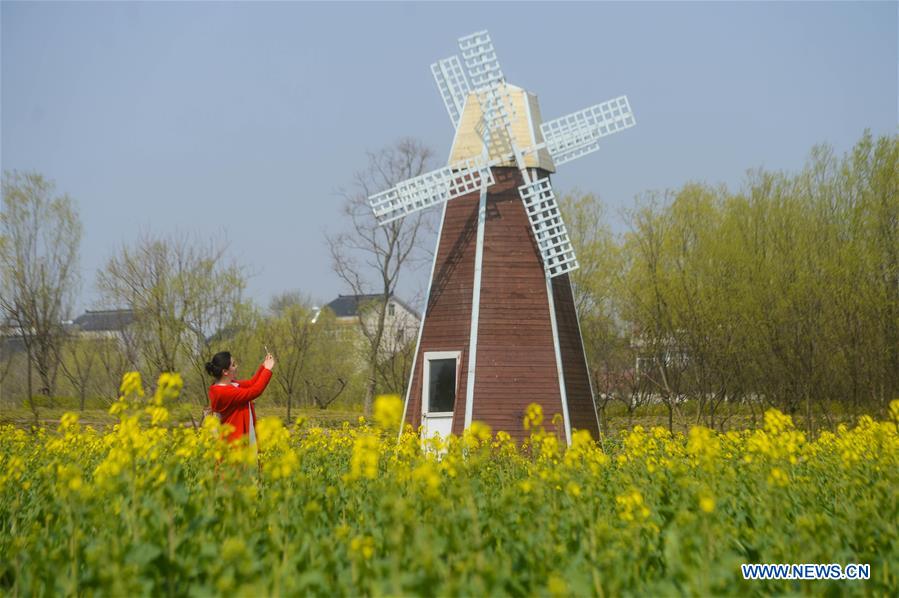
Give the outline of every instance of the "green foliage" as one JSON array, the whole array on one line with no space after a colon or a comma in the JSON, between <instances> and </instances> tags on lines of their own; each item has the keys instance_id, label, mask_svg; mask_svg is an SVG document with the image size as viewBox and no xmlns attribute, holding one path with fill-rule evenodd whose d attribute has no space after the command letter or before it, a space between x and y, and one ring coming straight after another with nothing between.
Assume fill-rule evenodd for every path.
<instances>
[{"instance_id":1,"label":"green foliage","mask_svg":"<svg viewBox=\"0 0 899 598\"><path fill-rule=\"evenodd\" d=\"M629 232L610 244L608 230L600 226L578 243L583 271L573 278L583 298L582 326L596 386L604 398L613 397L632 405L651 397L666 404L673 420L684 398L699 402L698 419L715 425L727 416L728 404L744 403L755 409L774 405L791 414L802 413L810 427L816 419L830 424L832 404L841 404L852 413L885 413L889 401L899 396L899 136L875 139L866 134L848 155L838 159L827 147L815 147L806 168L796 174L751 172L744 190L737 193L692 183L671 194L645 194L628 216ZM575 223L586 212L598 213L590 197L566 202L566 220ZM596 320L610 324L596 327Z\"/></svg>"}]
</instances>

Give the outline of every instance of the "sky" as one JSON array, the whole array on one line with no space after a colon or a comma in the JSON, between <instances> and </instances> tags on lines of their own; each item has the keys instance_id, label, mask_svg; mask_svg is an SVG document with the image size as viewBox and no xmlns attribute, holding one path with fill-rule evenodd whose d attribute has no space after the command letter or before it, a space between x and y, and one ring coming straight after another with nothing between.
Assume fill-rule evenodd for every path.
<instances>
[{"instance_id":1,"label":"sky","mask_svg":"<svg viewBox=\"0 0 899 598\"><path fill-rule=\"evenodd\" d=\"M345 229L339 189L351 187L353 174L365 166L366 154L411 136L435 150L434 167L445 165L454 132L429 70L431 62L458 53L457 38L482 29L489 30L507 80L538 95L543 118L550 119L626 93L638 125L606 139L599 152L559 167L552 181L558 194L577 189L598 194L616 231L626 230L623 213L642 192L675 189L690 181L740 188L749 169L799 170L815 144L828 143L842 155L869 129L875 135L897 134L899 59L897 2L803 3L658 2L606 3L24 3L3 1L0 5L0 161L3 170L39 171L74 199L85 230L80 254L82 285L76 312L96 306L95 274L116 250L145 232L227 241L230 254L248 268L247 295L263 306L278 292L300 291L323 303L350 291L332 271L325 235ZM428 283L426 267L402 280L399 296L412 297Z\"/></svg>"}]
</instances>

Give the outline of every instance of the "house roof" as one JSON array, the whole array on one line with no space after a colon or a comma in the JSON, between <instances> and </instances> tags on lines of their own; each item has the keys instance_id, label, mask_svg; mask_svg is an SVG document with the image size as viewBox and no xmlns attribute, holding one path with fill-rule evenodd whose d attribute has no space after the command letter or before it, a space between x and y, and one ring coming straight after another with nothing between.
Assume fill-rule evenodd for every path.
<instances>
[{"instance_id":1,"label":"house roof","mask_svg":"<svg viewBox=\"0 0 899 598\"><path fill-rule=\"evenodd\" d=\"M382 299L384 294L363 294L361 295L340 295L325 306L333 311L337 317L352 317L358 315L359 305L369 301ZM411 308L408 304L392 295L392 300L417 317L419 317L417 310Z\"/></svg>"},{"instance_id":2,"label":"house roof","mask_svg":"<svg viewBox=\"0 0 899 598\"><path fill-rule=\"evenodd\" d=\"M118 309L116 310L98 310L96 311L88 310L73 321L72 324L84 331L94 332L97 331L118 331L123 329L132 323L135 318L132 310L128 309Z\"/></svg>"}]
</instances>

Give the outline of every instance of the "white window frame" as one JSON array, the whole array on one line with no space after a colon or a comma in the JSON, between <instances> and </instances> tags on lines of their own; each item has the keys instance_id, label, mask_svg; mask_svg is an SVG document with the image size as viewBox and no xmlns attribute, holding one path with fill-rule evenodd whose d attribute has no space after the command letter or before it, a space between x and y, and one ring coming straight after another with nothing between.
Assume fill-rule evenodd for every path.
<instances>
[{"instance_id":1,"label":"white window frame","mask_svg":"<svg viewBox=\"0 0 899 598\"><path fill-rule=\"evenodd\" d=\"M432 351L423 353L423 368L421 402L421 408L422 416L452 416L454 412L427 412L428 399L428 394L430 383L430 371L429 362L432 360L449 359L455 359L456 365L454 395L455 393L455 401L459 399L458 395L461 355L461 351Z\"/></svg>"}]
</instances>

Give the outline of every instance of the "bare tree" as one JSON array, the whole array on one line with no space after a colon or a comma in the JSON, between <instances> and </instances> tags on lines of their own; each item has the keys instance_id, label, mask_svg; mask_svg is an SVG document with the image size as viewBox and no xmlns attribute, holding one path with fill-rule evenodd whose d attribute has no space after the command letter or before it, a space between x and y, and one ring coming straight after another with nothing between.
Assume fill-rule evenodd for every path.
<instances>
[{"instance_id":1,"label":"bare tree","mask_svg":"<svg viewBox=\"0 0 899 598\"><path fill-rule=\"evenodd\" d=\"M80 410L84 411L88 388L94 380L94 375L100 363L97 340L91 339L80 339L76 333L68 335L61 348L59 363L62 372L78 393L79 398Z\"/></svg>"},{"instance_id":2,"label":"bare tree","mask_svg":"<svg viewBox=\"0 0 899 598\"><path fill-rule=\"evenodd\" d=\"M275 297L272 301L270 308L273 314L267 321L263 329L266 345L277 356L279 367L275 380L287 399L287 423L290 424L293 401L301 387L308 354L313 343L312 324L313 315L309 300L296 293L286 293Z\"/></svg>"},{"instance_id":3,"label":"bare tree","mask_svg":"<svg viewBox=\"0 0 899 598\"><path fill-rule=\"evenodd\" d=\"M393 393L398 393L404 395L409 381L416 350L416 335L409 335L409 330L393 317L389 324L385 326L385 338L383 347L388 349L386 355L382 354L378 362L378 374L382 384L382 390Z\"/></svg>"},{"instance_id":4,"label":"bare tree","mask_svg":"<svg viewBox=\"0 0 899 598\"><path fill-rule=\"evenodd\" d=\"M17 360L16 344L17 340L11 333L10 327L4 323L0 321L0 408L4 401L8 398L5 394L6 384L10 378L10 373L14 370L13 365Z\"/></svg>"},{"instance_id":5,"label":"bare tree","mask_svg":"<svg viewBox=\"0 0 899 598\"><path fill-rule=\"evenodd\" d=\"M78 265L82 226L72 200L66 195L55 195L55 184L36 173L4 172L2 186L4 208L0 217L0 270L2 274L0 305L6 317L21 336L28 356L29 369L33 364L41 381L41 393L49 397L54 391L57 371L59 346L64 334L62 322L70 313L73 299L79 284ZM30 374L27 380L29 401L37 422L37 412L33 401Z\"/></svg>"},{"instance_id":6,"label":"bare tree","mask_svg":"<svg viewBox=\"0 0 899 598\"><path fill-rule=\"evenodd\" d=\"M139 369L138 349L136 336L133 329L116 331L116 335L101 339L96 342L95 349L100 366L100 393L110 402L114 401L117 397L123 375L127 372Z\"/></svg>"},{"instance_id":7,"label":"bare tree","mask_svg":"<svg viewBox=\"0 0 899 598\"><path fill-rule=\"evenodd\" d=\"M427 259L429 251L423 242L428 235L427 219L430 215L419 212L382 226L378 225L372 214L366 197L426 171L432 152L416 140L404 139L393 145L368 154L368 167L355 175L353 190L341 192L345 200L343 211L350 224L349 231L327 237L334 271L357 295L373 295L375 309L359 310L359 325L365 339L368 376L364 399L365 414L370 414L378 376L378 363L383 357L383 345L388 304L397 289L401 273Z\"/></svg>"}]
</instances>

